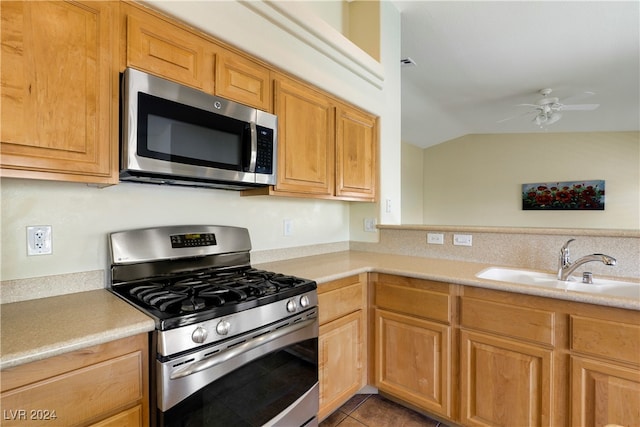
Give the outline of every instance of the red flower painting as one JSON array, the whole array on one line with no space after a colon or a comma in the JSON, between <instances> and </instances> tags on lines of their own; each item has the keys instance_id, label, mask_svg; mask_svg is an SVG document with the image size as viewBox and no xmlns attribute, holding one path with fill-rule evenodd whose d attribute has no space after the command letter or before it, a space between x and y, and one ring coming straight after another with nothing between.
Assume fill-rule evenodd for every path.
<instances>
[{"instance_id":1,"label":"red flower painting","mask_svg":"<svg viewBox=\"0 0 640 427\"><path fill-rule=\"evenodd\" d=\"M522 206L523 210L604 210L605 180L592 180L590 181L558 182L551 184L544 183L526 184L522 184Z\"/></svg>"}]
</instances>

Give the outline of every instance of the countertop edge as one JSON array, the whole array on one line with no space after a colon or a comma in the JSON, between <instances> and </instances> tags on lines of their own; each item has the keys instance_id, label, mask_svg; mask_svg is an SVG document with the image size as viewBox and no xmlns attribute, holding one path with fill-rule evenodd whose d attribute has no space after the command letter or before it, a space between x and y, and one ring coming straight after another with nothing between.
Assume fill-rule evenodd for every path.
<instances>
[{"instance_id":1,"label":"countertop edge","mask_svg":"<svg viewBox=\"0 0 640 427\"><path fill-rule=\"evenodd\" d=\"M325 275L319 275L312 277L320 286L324 283L363 273L376 273L389 274L461 285L556 299L640 311L640 300L557 289L543 288L513 283L508 283L461 275L457 276L425 272L418 269L411 270L404 268L380 265L379 261L373 260L376 255L390 260L391 264L396 257L414 261L416 265L427 262L438 263L450 263L474 267L478 272L493 265L480 263L439 259L354 251L346 251L341 253L347 257L362 257L357 260L359 265ZM259 268L265 268L284 269L288 274L295 274L295 272L287 272L287 265L291 265L296 262L311 262L315 259L320 260L337 256L333 254L327 254L293 259L258 265ZM331 270L329 259L326 269Z\"/></svg>"},{"instance_id":2,"label":"countertop edge","mask_svg":"<svg viewBox=\"0 0 640 427\"><path fill-rule=\"evenodd\" d=\"M414 278L523 294L611 307L640 311L640 300L597 295L557 289L540 288L476 278L474 274L490 266L486 264L406 256L353 251L345 251L328 254L257 264L253 267L269 269L283 273L297 275L315 280L320 288L325 283L364 273L376 273L397 275ZM96 329L48 344L0 355L0 371L21 365L142 333L147 333L156 329L153 319L105 290L91 291L96 296L106 291L114 304L134 319L132 323L120 324L102 329ZM75 298L71 296L52 297L53 298Z\"/></svg>"},{"instance_id":3,"label":"countertop edge","mask_svg":"<svg viewBox=\"0 0 640 427\"><path fill-rule=\"evenodd\" d=\"M34 350L30 352L26 352L3 355L0 359L0 371L18 366L71 352L76 350L80 350L97 345L106 343L120 339L152 331L155 327L153 320L149 317L149 322L145 321L138 324L123 328L105 330L104 332L84 336L54 345L45 346Z\"/></svg>"}]
</instances>

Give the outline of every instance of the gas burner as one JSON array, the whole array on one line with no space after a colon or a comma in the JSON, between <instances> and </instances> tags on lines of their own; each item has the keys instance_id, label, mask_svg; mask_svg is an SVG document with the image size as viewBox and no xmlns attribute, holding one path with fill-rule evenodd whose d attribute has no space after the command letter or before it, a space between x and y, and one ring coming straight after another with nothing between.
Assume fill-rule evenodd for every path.
<instances>
[{"instance_id":1,"label":"gas burner","mask_svg":"<svg viewBox=\"0 0 640 427\"><path fill-rule=\"evenodd\" d=\"M177 316L212 309L231 306L267 298L278 299L277 295L309 282L308 280L252 268L218 271L213 269L206 271L201 271L169 277L151 279L147 282L137 284L129 289L128 293L133 301L163 313Z\"/></svg>"},{"instance_id":2,"label":"gas burner","mask_svg":"<svg viewBox=\"0 0 640 427\"><path fill-rule=\"evenodd\" d=\"M205 303L204 299L195 297L194 298L183 300L181 306L181 310L187 312L191 312L199 310L206 307L206 303Z\"/></svg>"}]
</instances>

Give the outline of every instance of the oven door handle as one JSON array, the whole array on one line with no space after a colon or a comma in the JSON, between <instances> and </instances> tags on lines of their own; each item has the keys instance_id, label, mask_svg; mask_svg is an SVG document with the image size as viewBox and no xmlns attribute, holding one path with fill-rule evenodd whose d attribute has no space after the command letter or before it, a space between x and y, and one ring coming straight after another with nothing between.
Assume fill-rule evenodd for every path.
<instances>
[{"instance_id":1,"label":"oven door handle","mask_svg":"<svg viewBox=\"0 0 640 427\"><path fill-rule=\"evenodd\" d=\"M171 380L182 378L213 367L229 360L241 354L280 338L305 328L316 322L316 318L305 320L258 337L228 350L210 357L193 363L181 369L172 372L170 376Z\"/></svg>"}]
</instances>

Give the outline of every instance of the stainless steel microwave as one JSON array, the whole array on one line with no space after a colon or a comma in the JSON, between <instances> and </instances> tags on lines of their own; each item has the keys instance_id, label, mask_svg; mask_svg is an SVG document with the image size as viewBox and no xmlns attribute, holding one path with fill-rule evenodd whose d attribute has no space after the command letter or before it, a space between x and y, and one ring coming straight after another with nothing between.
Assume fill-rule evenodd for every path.
<instances>
[{"instance_id":1,"label":"stainless steel microwave","mask_svg":"<svg viewBox=\"0 0 640 427\"><path fill-rule=\"evenodd\" d=\"M275 115L181 85L128 67L122 76L120 164L120 181L129 181L233 189L237 190L275 184L277 156L277 119Z\"/></svg>"}]
</instances>

